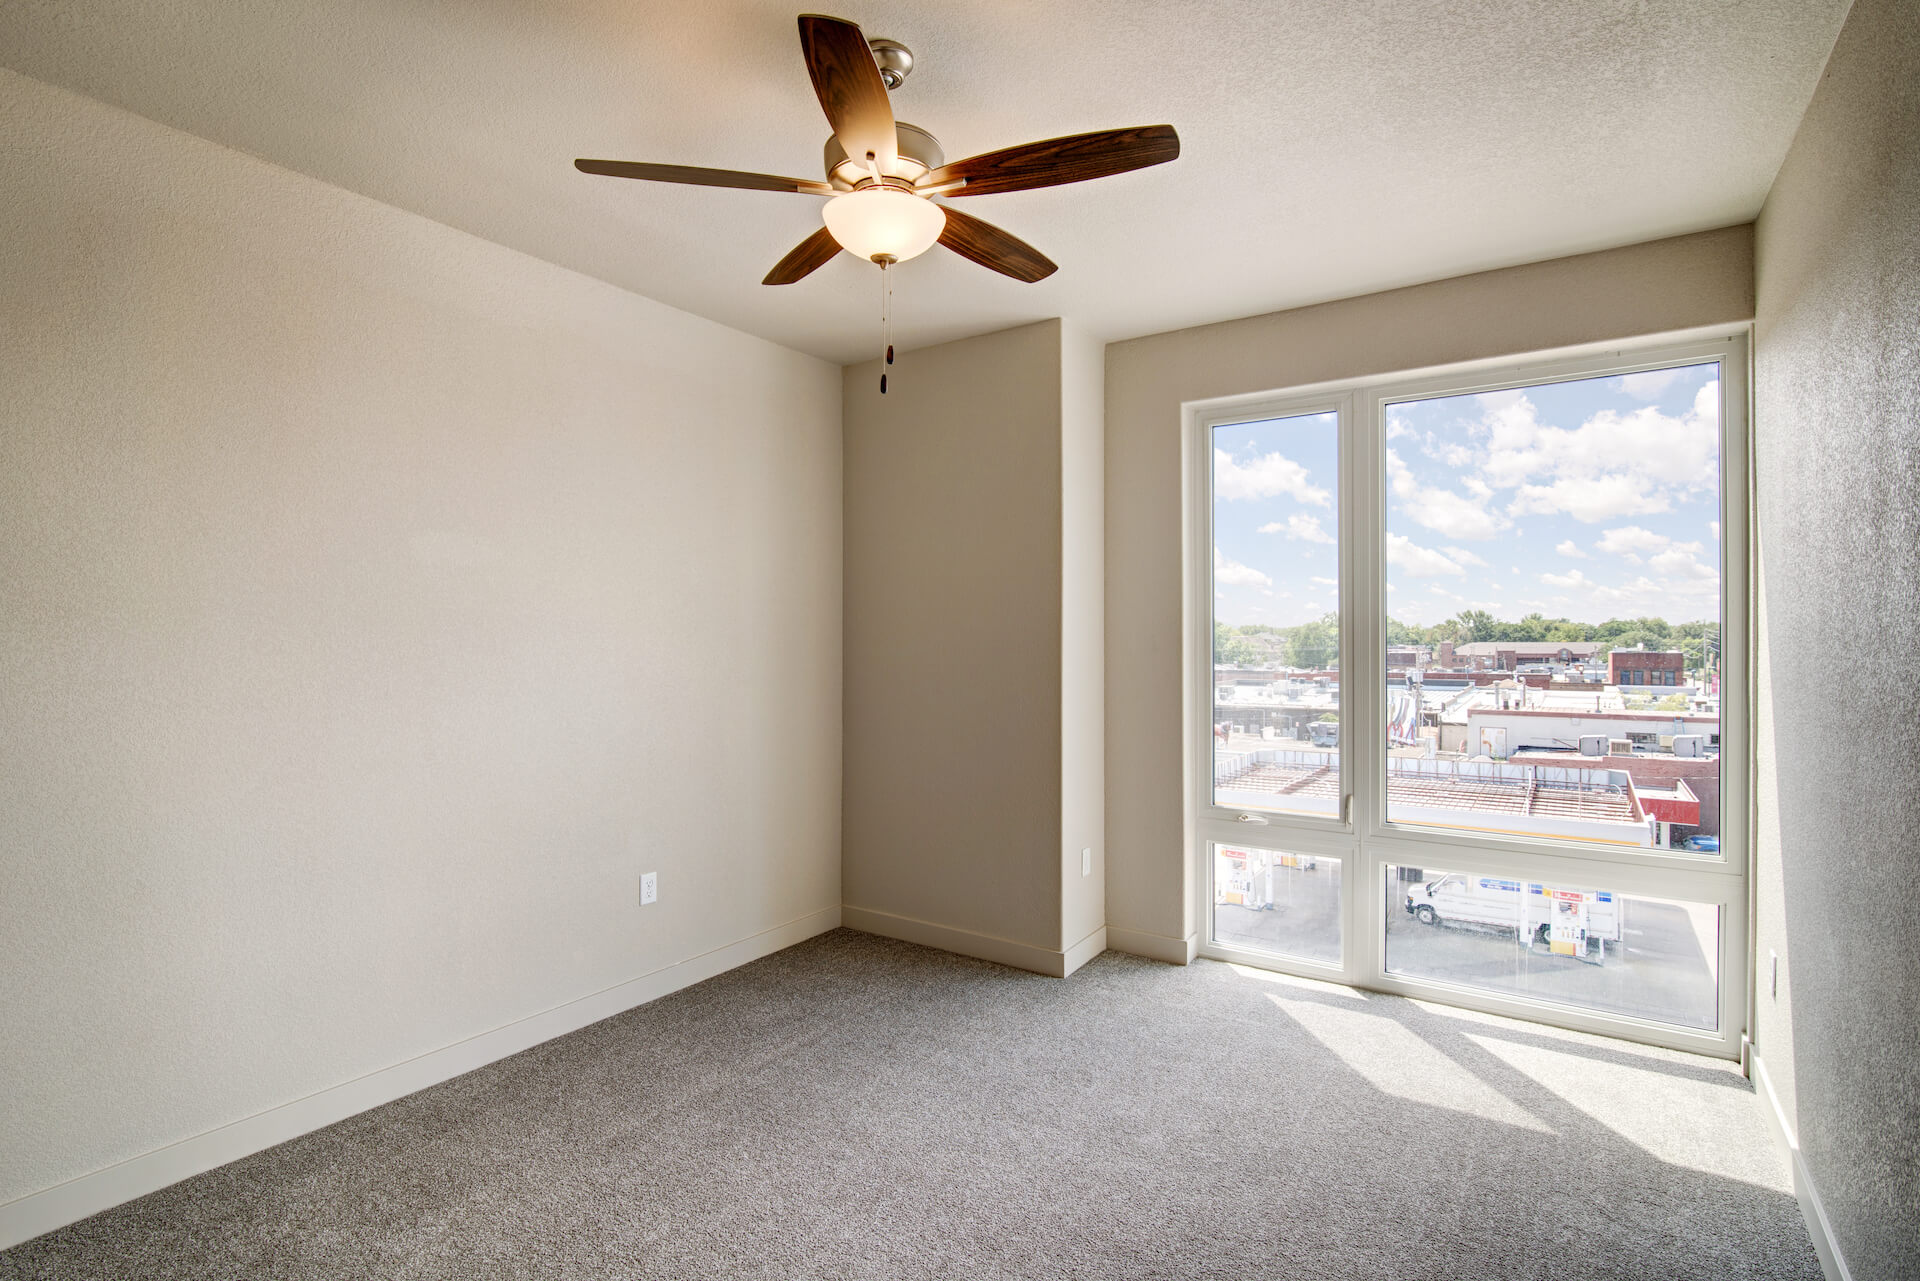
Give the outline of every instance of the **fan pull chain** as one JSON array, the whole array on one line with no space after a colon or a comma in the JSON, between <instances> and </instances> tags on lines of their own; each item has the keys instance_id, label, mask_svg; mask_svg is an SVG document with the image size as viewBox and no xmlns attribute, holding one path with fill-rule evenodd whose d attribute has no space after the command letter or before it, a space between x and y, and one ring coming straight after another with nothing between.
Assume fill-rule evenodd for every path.
<instances>
[{"instance_id":1,"label":"fan pull chain","mask_svg":"<svg viewBox=\"0 0 1920 1281\"><path fill-rule=\"evenodd\" d=\"M887 394L888 370L894 362L894 350L891 336L892 290L891 269L895 261L892 257L883 255L876 258L881 270L882 296L882 334L884 353L883 367L880 379L880 394Z\"/></svg>"}]
</instances>

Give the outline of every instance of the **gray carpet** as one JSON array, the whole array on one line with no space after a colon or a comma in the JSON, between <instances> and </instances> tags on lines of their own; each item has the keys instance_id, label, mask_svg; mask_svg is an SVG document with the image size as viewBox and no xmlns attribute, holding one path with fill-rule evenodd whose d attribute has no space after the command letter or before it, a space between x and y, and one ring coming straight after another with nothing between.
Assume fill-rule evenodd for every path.
<instances>
[{"instance_id":1,"label":"gray carpet","mask_svg":"<svg viewBox=\"0 0 1920 1281\"><path fill-rule=\"evenodd\" d=\"M1203 962L1183 970L1109 952L1064 982L843 930L0 1254L4 1278L686 1277L985 1278L1820 1278L1818 1266L1750 1086L1726 1064Z\"/></svg>"}]
</instances>

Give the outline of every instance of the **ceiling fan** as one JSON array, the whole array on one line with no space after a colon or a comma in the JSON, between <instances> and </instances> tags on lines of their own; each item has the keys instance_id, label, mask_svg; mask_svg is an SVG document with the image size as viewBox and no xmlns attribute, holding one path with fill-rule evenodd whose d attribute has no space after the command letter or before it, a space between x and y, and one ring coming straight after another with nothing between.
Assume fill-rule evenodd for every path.
<instances>
[{"instance_id":1,"label":"ceiling fan","mask_svg":"<svg viewBox=\"0 0 1920 1281\"><path fill-rule=\"evenodd\" d=\"M895 121L887 95L912 69L912 53L896 41L865 38L857 24L828 16L804 14L797 19L802 50L816 93L834 134L825 147L824 181L700 167L589 159L576 159L576 168L590 174L668 182L827 196L823 226L793 249L763 278L764 285L794 284L832 259L843 248L886 269L940 243L969 260L1020 281L1033 283L1053 274L1057 265L1031 246L994 225L933 200L1002 193L1090 180L1170 161L1179 156L1179 139L1170 125L1114 129L1034 142L947 163L937 140L922 128Z\"/></svg>"}]
</instances>

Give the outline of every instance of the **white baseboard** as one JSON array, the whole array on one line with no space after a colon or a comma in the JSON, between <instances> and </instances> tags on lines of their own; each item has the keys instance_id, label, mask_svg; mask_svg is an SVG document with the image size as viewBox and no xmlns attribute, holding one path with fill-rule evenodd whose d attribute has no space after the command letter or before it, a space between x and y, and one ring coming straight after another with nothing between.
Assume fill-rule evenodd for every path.
<instances>
[{"instance_id":1,"label":"white baseboard","mask_svg":"<svg viewBox=\"0 0 1920 1281\"><path fill-rule=\"evenodd\" d=\"M842 925L853 929L989 961L1053 977L1064 977L1106 948L1104 927L1066 950L1051 949L952 926L868 908L847 905L842 908Z\"/></svg>"},{"instance_id":2,"label":"white baseboard","mask_svg":"<svg viewBox=\"0 0 1920 1281\"><path fill-rule=\"evenodd\" d=\"M1100 926L1081 940L1065 949L1064 956L1063 976L1069 975L1108 949L1106 926Z\"/></svg>"},{"instance_id":3,"label":"white baseboard","mask_svg":"<svg viewBox=\"0 0 1920 1281\"><path fill-rule=\"evenodd\" d=\"M1107 945L1114 950L1178 965L1189 965L1198 955L1198 935L1190 935L1183 939L1153 932L1108 925L1107 930Z\"/></svg>"},{"instance_id":4,"label":"white baseboard","mask_svg":"<svg viewBox=\"0 0 1920 1281\"><path fill-rule=\"evenodd\" d=\"M244 1157L470 1071L768 955L840 925L841 909L833 906L406 1061L0 1205L0 1250L216 1167Z\"/></svg>"},{"instance_id":5,"label":"white baseboard","mask_svg":"<svg viewBox=\"0 0 1920 1281\"><path fill-rule=\"evenodd\" d=\"M1756 1052L1751 1052L1752 1076L1773 1136L1789 1158L1794 1190L1827 1281L1851 1281L1851 1276L1797 1142L1796 1128L1785 1114L1762 1057Z\"/></svg>"}]
</instances>

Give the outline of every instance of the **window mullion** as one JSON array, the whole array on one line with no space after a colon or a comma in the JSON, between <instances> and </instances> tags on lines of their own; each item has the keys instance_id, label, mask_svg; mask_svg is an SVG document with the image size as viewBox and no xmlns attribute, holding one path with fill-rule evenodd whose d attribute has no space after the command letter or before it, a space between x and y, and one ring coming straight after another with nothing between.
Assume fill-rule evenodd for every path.
<instances>
[{"instance_id":1,"label":"window mullion","mask_svg":"<svg viewBox=\"0 0 1920 1281\"><path fill-rule=\"evenodd\" d=\"M1370 842L1385 814L1384 615L1383 596L1384 460L1380 397L1370 391L1357 391L1350 399L1343 501L1350 525L1343 533L1345 587L1342 600L1343 682L1350 686L1348 724L1342 735L1350 745L1347 764L1356 858L1349 907L1350 962L1354 982L1373 983L1384 975L1384 943L1380 909L1382 868Z\"/></svg>"}]
</instances>

